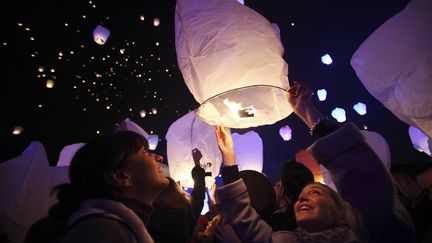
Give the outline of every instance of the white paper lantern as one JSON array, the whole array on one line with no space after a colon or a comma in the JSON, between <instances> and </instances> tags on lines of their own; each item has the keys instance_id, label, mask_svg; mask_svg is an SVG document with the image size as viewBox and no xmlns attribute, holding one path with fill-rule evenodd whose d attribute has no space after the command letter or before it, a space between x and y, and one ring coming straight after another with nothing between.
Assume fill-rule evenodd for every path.
<instances>
[{"instance_id":1,"label":"white paper lantern","mask_svg":"<svg viewBox=\"0 0 432 243\"><path fill-rule=\"evenodd\" d=\"M367 112L367 108L365 104L360 102L359 102L353 106L353 109L360 115L365 115Z\"/></svg>"},{"instance_id":2,"label":"white paper lantern","mask_svg":"<svg viewBox=\"0 0 432 243\"><path fill-rule=\"evenodd\" d=\"M332 64L332 59L329 54L326 54L322 56L321 59L322 63L328 65Z\"/></svg>"},{"instance_id":3,"label":"white paper lantern","mask_svg":"<svg viewBox=\"0 0 432 243\"><path fill-rule=\"evenodd\" d=\"M409 135L414 148L419 151L422 152L424 152L430 156L431 156L430 144L432 140L432 139L428 138L422 131L417 128L410 126L409 129Z\"/></svg>"},{"instance_id":4,"label":"white paper lantern","mask_svg":"<svg viewBox=\"0 0 432 243\"><path fill-rule=\"evenodd\" d=\"M17 135L21 134L24 130L23 127L19 126L15 126L12 132L12 134Z\"/></svg>"},{"instance_id":5,"label":"white paper lantern","mask_svg":"<svg viewBox=\"0 0 432 243\"><path fill-rule=\"evenodd\" d=\"M196 114L206 122L212 125L221 125L234 128L245 128L274 123L288 116L293 110L286 100L288 85L288 66L282 57L284 51L277 32L265 18L246 6L231 0L220 0L216 1L206 0L178 0L175 18L176 40L176 47L178 62L187 86L195 98L201 105Z\"/></svg>"},{"instance_id":6,"label":"white paper lantern","mask_svg":"<svg viewBox=\"0 0 432 243\"><path fill-rule=\"evenodd\" d=\"M331 114L333 118L334 118L339 122L341 123L342 122L346 121L346 113L344 109L342 108L335 108L332 112Z\"/></svg>"},{"instance_id":7,"label":"white paper lantern","mask_svg":"<svg viewBox=\"0 0 432 243\"><path fill-rule=\"evenodd\" d=\"M54 80L50 79L49 78L46 82L46 87L49 88L53 88L55 83L54 84Z\"/></svg>"},{"instance_id":8,"label":"white paper lantern","mask_svg":"<svg viewBox=\"0 0 432 243\"><path fill-rule=\"evenodd\" d=\"M160 19L158 18L154 18L153 21L153 25L156 27L160 25Z\"/></svg>"},{"instance_id":9,"label":"white paper lantern","mask_svg":"<svg viewBox=\"0 0 432 243\"><path fill-rule=\"evenodd\" d=\"M170 174L175 181L180 181L180 184L184 187L193 187L193 180L191 176L191 171L195 165L192 156L192 149L197 148L200 150L203 156L200 163L204 164L211 163L211 166L206 166L206 171L211 172L213 177L219 174L219 170L222 162L222 158L217 143L214 126L210 126L196 117L195 111L191 111L177 120L170 126L166 135L167 145L167 156ZM214 183L214 179L206 176L206 186L209 187Z\"/></svg>"},{"instance_id":10,"label":"white paper lantern","mask_svg":"<svg viewBox=\"0 0 432 243\"><path fill-rule=\"evenodd\" d=\"M75 154L79 149L85 145L85 143L78 143L74 144L71 144L66 146L61 150L59 158L56 165L59 166L69 166Z\"/></svg>"},{"instance_id":11,"label":"white paper lantern","mask_svg":"<svg viewBox=\"0 0 432 243\"><path fill-rule=\"evenodd\" d=\"M146 116L147 112L145 110L141 110L139 114L140 114L140 117L144 118Z\"/></svg>"},{"instance_id":12,"label":"white paper lantern","mask_svg":"<svg viewBox=\"0 0 432 243\"><path fill-rule=\"evenodd\" d=\"M11 242L23 242L27 231L34 222L47 215L49 208L57 202L56 194L51 193L54 186L68 182L68 167L58 167L50 166L47 157L44 146L39 142L33 141L19 156L7 161L0 163L0 225L9 227L2 228L2 233L6 234Z\"/></svg>"},{"instance_id":13,"label":"white paper lantern","mask_svg":"<svg viewBox=\"0 0 432 243\"><path fill-rule=\"evenodd\" d=\"M110 35L110 30L101 25L98 25L93 31L93 37L95 42L100 45L104 45L107 41Z\"/></svg>"},{"instance_id":14,"label":"white paper lantern","mask_svg":"<svg viewBox=\"0 0 432 243\"><path fill-rule=\"evenodd\" d=\"M317 94L320 101L324 101L326 100L327 92L325 89L321 89L317 91Z\"/></svg>"},{"instance_id":15,"label":"white paper lantern","mask_svg":"<svg viewBox=\"0 0 432 243\"><path fill-rule=\"evenodd\" d=\"M259 135L259 134L253 131L250 131L242 135L235 133L232 134L233 142L234 143L235 157L238 167L240 171L245 170L254 170L262 173L263 165L263 145L262 140Z\"/></svg>"},{"instance_id":16,"label":"white paper lantern","mask_svg":"<svg viewBox=\"0 0 432 243\"><path fill-rule=\"evenodd\" d=\"M279 129L279 133L282 138L284 141L288 141L291 140L292 136L292 132L291 128L287 125L284 126Z\"/></svg>"},{"instance_id":17,"label":"white paper lantern","mask_svg":"<svg viewBox=\"0 0 432 243\"><path fill-rule=\"evenodd\" d=\"M150 135L146 138L148 142L149 146L150 151L151 150L155 150L158 144L159 140L159 139L158 135L153 134L151 135Z\"/></svg>"},{"instance_id":18,"label":"white paper lantern","mask_svg":"<svg viewBox=\"0 0 432 243\"><path fill-rule=\"evenodd\" d=\"M422 130L428 137L432 138L432 43L432 0L413 0L408 3L406 8L388 20L366 39L354 54L351 60L351 64L360 79L368 91L396 116L403 121Z\"/></svg>"}]
</instances>

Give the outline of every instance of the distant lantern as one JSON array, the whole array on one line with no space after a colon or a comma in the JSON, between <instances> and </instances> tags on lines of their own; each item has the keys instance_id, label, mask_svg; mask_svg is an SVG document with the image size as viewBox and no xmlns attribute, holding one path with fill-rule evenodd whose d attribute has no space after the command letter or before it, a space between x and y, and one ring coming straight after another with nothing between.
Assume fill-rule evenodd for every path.
<instances>
[{"instance_id":1,"label":"distant lantern","mask_svg":"<svg viewBox=\"0 0 432 243\"><path fill-rule=\"evenodd\" d=\"M49 78L46 82L46 87L49 88L53 88L54 84L54 80L50 79Z\"/></svg>"},{"instance_id":2,"label":"distant lantern","mask_svg":"<svg viewBox=\"0 0 432 243\"><path fill-rule=\"evenodd\" d=\"M146 116L147 112L145 110L141 110L139 114L140 114L140 117L144 118Z\"/></svg>"},{"instance_id":3,"label":"distant lantern","mask_svg":"<svg viewBox=\"0 0 432 243\"><path fill-rule=\"evenodd\" d=\"M332 59L330 55L328 54L326 54L322 56L321 59L322 63L328 65L332 64Z\"/></svg>"},{"instance_id":4,"label":"distant lantern","mask_svg":"<svg viewBox=\"0 0 432 243\"><path fill-rule=\"evenodd\" d=\"M367 112L367 108L365 104L360 102L359 102L353 106L353 109L360 115L365 115Z\"/></svg>"},{"instance_id":5,"label":"distant lantern","mask_svg":"<svg viewBox=\"0 0 432 243\"><path fill-rule=\"evenodd\" d=\"M143 15L141 15L140 18L141 21L144 21L145 20L145 16Z\"/></svg>"},{"instance_id":6,"label":"distant lantern","mask_svg":"<svg viewBox=\"0 0 432 243\"><path fill-rule=\"evenodd\" d=\"M284 141L288 141L291 140L292 136L292 132L291 128L287 125L284 126L279 129L279 133L282 138Z\"/></svg>"},{"instance_id":7,"label":"distant lantern","mask_svg":"<svg viewBox=\"0 0 432 243\"><path fill-rule=\"evenodd\" d=\"M156 108L152 108L152 114L157 114L157 109Z\"/></svg>"},{"instance_id":8,"label":"distant lantern","mask_svg":"<svg viewBox=\"0 0 432 243\"><path fill-rule=\"evenodd\" d=\"M99 25L93 30L93 34L94 40L95 42L100 45L104 45L108 39L110 35L110 30L101 25Z\"/></svg>"},{"instance_id":9,"label":"distant lantern","mask_svg":"<svg viewBox=\"0 0 432 243\"><path fill-rule=\"evenodd\" d=\"M238 165L239 171L246 170L254 170L262 173L263 165L263 143L261 138L257 132L253 131L249 131L244 134L233 133L232 136L234 147L235 155L235 159Z\"/></svg>"},{"instance_id":10,"label":"distant lantern","mask_svg":"<svg viewBox=\"0 0 432 243\"><path fill-rule=\"evenodd\" d=\"M148 136L147 139L149 145L149 149L151 150L155 150L158 144L159 140L159 139L158 135L152 134Z\"/></svg>"},{"instance_id":11,"label":"distant lantern","mask_svg":"<svg viewBox=\"0 0 432 243\"><path fill-rule=\"evenodd\" d=\"M421 152L424 152L430 156L432 156L430 145L432 143L432 139L428 138L422 131L415 127L411 126L409 128L409 136L413 145L413 147L417 150Z\"/></svg>"},{"instance_id":12,"label":"distant lantern","mask_svg":"<svg viewBox=\"0 0 432 243\"><path fill-rule=\"evenodd\" d=\"M214 1L210 0L178 0L175 17L176 43L177 60L187 86L200 105L196 115L210 125L220 125L233 128L245 128L273 124L292 113L292 108L287 101L286 96L289 88L288 77L288 64L283 60L284 49L277 30L269 21L250 8L235 1L229 0Z\"/></svg>"},{"instance_id":13,"label":"distant lantern","mask_svg":"<svg viewBox=\"0 0 432 243\"><path fill-rule=\"evenodd\" d=\"M157 27L158 26L160 25L160 19L158 18L154 18L153 21L153 25Z\"/></svg>"},{"instance_id":14,"label":"distant lantern","mask_svg":"<svg viewBox=\"0 0 432 243\"><path fill-rule=\"evenodd\" d=\"M325 89L321 89L317 91L317 94L320 101L324 101L326 100L327 92Z\"/></svg>"},{"instance_id":15,"label":"distant lantern","mask_svg":"<svg viewBox=\"0 0 432 243\"><path fill-rule=\"evenodd\" d=\"M18 135L22 133L24 129L22 128L24 127L19 126L15 126L13 129L12 133L15 135Z\"/></svg>"},{"instance_id":16,"label":"distant lantern","mask_svg":"<svg viewBox=\"0 0 432 243\"><path fill-rule=\"evenodd\" d=\"M335 118L338 122L342 122L346 121L346 113L344 109L340 108L335 108L332 112L331 114L333 118Z\"/></svg>"},{"instance_id":17,"label":"distant lantern","mask_svg":"<svg viewBox=\"0 0 432 243\"><path fill-rule=\"evenodd\" d=\"M39 72L44 72L45 70L46 69L42 66L38 67L38 69Z\"/></svg>"}]
</instances>

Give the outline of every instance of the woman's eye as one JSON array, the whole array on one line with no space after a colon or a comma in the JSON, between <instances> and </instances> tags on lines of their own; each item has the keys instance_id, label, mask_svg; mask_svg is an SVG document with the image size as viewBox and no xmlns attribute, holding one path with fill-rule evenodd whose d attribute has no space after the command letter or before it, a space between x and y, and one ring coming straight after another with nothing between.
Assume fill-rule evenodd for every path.
<instances>
[{"instance_id":1,"label":"woman's eye","mask_svg":"<svg viewBox=\"0 0 432 243\"><path fill-rule=\"evenodd\" d=\"M316 194L321 195L321 192L317 190L313 190L312 193L312 194Z\"/></svg>"}]
</instances>

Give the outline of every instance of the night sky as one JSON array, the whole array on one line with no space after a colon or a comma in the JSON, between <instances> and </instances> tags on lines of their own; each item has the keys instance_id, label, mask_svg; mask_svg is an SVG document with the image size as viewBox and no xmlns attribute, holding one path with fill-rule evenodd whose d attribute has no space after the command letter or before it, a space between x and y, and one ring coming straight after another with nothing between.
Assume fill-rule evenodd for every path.
<instances>
[{"instance_id":1,"label":"night sky","mask_svg":"<svg viewBox=\"0 0 432 243\"><path fill-rule=\"evenodd\" d=\"M0 103L1 147L0 162L18 156L34 139L44 143L51 164L55 164L61 149L66 145L79 142L85 142L93 136L114 131L117 124L128 117L149 132L157 133L161 139L156 152L166 156L166 142L164 138L169 126L177 119L199 106L187 88L177 65L175 48L174 19L175 1L82 1L32 1L26 2L5 0L1 5L1 50L2 69ZM246 0L245 4L280 26L285 53L284 57L288 64L290 81L303 80L316 90L325 88L328 93L326 101L320 102L315 95L314 100L318 108L329 117L335 107L345 108L348 120L384 136L390 144L393 160L397 160L411 151L411 144L408 135L408 126L400 121L380 103L369 94L357 77L349 62L352 55L364 40L379 26L402 9L408 1L396 0L367 1L325 0L318 1L256 0ZM306 127L294 114L272 125L252 128L260 134L264 144L264 172L274 181L279 175L279 169L282 163L312 142ZM111 30L111 35L105 45L98 45L93 41L92 32L99 23ZM289 125L293 131L293 138L285 143L279 135L279 127ZM368 112L362 117L351 107L358 102L366 103ZM324 65L321 61L321 56L327 53L334 59L332 65ZM17 136L12 133L16 126L23 127L23 132ZM47 88L47 80L55 81L53 88ZM159 18L160 25L154 26L154 18ZM251 129L235 130L242 133Z\"/></svg>"}]
</instances>

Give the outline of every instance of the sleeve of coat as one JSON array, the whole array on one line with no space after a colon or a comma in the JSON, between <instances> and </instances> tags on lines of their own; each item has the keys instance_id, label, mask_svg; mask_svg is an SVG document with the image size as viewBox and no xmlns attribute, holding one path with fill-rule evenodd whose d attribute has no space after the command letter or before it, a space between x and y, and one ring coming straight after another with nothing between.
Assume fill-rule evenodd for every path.
<instances>
[{"instance_id":1,"label":"sleeve of coat","mask_svg":"<svg viewBox=\"0 0 432 243\"><path fill-rule=\"evenodd\" d=\"M227 185L221 187L216 190L217 195L222 205L223 210L227 217L227 223L231 225L238 236L243 242L271 242L272 229L265 221L261 220L259 216L252 207L245 183L241 179Z\"/></svg>"},{"instance_id":2,"label":"sleeve of coat","mask_svg":"<svg viewBox=\"0 0 432 243\"><path fill-rule=\"evenodd\" d=\"M399 201L395 199L395 189L389 174L377 156L365 141L363 136L354 124L349 124L328 135L319 139L307 149L315 159L318 162L328 169L337 188L339 193L353 208L355 214L357 214L367 238L369 242L412 242L414 235L413 226L408 214L401 206Z\"/></svg>"}]
</instances>

